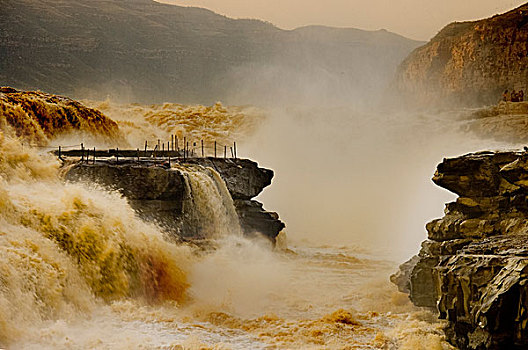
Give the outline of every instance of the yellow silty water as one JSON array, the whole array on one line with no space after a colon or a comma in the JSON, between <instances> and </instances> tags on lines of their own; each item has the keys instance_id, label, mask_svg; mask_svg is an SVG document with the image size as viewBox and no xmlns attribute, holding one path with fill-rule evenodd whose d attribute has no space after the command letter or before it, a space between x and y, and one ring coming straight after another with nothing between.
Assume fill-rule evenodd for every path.
<instances>
[{"instance_id":1,"label":"yellow silty water","mask_svg":"<svg viewBox=\"0 0 528 350\"><path fill-rule=\"evenodd\" d=\"M143 147L145 140L153 148L159 139L166 144L172 136L176 136L176 147L184 148L184 138L192 149L195 142L199 144L202 139L205 143L205 154L214 155L214 142L217 142L219 153L223 152L223 145L231 146L233 141L241 141L254 134L266 117L264 112L254 107L246 106L241 107L233 106L225 106L218 102L211 106L195 105L185 105L170 103L145 105L139 104L120 104L110 101L99 102L91 101L85 101L86 104L102 112L117 123L127 142L121 146Z\"/></svg>"},{"instance_id":2,"label":"yellow silty water","mask_svg":"<svg viewBox=\"0 0 528 350\"><path fill-rule=\"evenodd\" d=\"M98 302L109 301L124 297L139 298L149 303L165 300L182 301L188 286L185 270L189 252L184 248L167 243L157 228L138 219L125 200L115 193L109 193L75 184L64 184L58 179L56 161L39 156L31 150L23 149L17 140L0 134L0 344L7 344L23 335L25 329L47 319L66 316L72 313L87 312Z\"/></svg>"},{"instance_id":3,"label":"yellow silty water","mask_svg":"<svg viewBox=\"0 0 528 350\"><path fill-rule=\"evenodd\" d=\"M445 343L441 325L430 313L412 308L404 294L396 292L386 279L396 265L352 247L298 245L284 251L273 251L267 241L251 240L243 237L233 203L225 184L214 169L195 166L176 166L186 179L187 195L183 209L187 220L204 236L215 240L214 249L205 251L168 242L159 228L138 218L125 199L118 194L93 186L62 182L59 175L59 164L55 158L22 146L18 138L0 132L0 348L25 349L297 349L379 349L446 350L452 348ZM170 105L160 106L108 106L106 112L117 121L129 144L143 144L144 137L169 139L170 134L187 135L191 138L229 141L235 129L253 125L251 119L217 105L210 107ZM332 220L307 211L302 217L308 222ZM219 132L213 133L212 125L218 125ZM319 209L329 204L317 203ZM332 232L319 232L322 237Z\"/></svg>"},{"instance_id":4,"label":"yellow silty water","mask_svg":"<svg viewBox=\"0 0 528 350\"><path fill-rule=\"evenodd\" d=\"M185 219L188 223L196 232L197 236L212 238L218 238L230 235L241 236L241 229L236 211L234 207L233 201L224 181L214 169L197 165L175 166L184 176L186 191L186 197L183 210Z\"/></svg>"}]
</instances>

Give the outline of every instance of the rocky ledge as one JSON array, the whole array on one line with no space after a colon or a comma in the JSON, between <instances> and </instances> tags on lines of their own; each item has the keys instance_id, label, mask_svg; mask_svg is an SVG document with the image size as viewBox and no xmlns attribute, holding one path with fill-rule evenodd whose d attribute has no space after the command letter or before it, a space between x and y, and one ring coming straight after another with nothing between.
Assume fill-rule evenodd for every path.
<instances>
[{"instance_id":1,"label":"rocky ledge","mask_svg":"<svg viewBox=\"0 0 528 350\"><path fill-rule=\"evenodd\" d=\"M80 162L66 168L65 179L72 181L85 181L94 182L108 188L120 191L128 200L131 205L142 218L155 221L168 231L184 239L202 238L197 227L187 226L184 217L184 204L188 196L184 175L177 167L168 168L165 164L151 162L147 161L139 163L131 161L122 161L118 163L114 161L97 161L95 164ZM280 221L277 213L264 210L262 204L252 199L271 183L274 174L272 170L260 168L257 163L246 159L201 158L189 158L177 165L182 166L193 166L209 167L215 170L225 182L233 200L243 232L248 235L262 234L274 242L277 235L286 226Z\"/></svg>"},{"instance_id":2,"label":"rocky ledge","mask_svg":"<svg viewBox=\"0 0 528 350\"><path fill-rule=\"evenodd\" d=\"M402 291L408 293L414 305L438 309L440 318L449 320L446 334L450 342L461 349L528 349L528 154L517 152L482 152L444 160L438 167L433 179L436 184L453 192L459 196L456 201L446 205L445 216L427 224L428 240L424 241L420 253L401 266L399 272L390 278Z\"/></svg>"},{"instance_id":3,"label":"rocky ledge","mask_svg":"<svg viewBox=\"0 0 528 350\"><path fill-rule=\"evenodd\" d=\"M462 127L466 131L474 132L479 137L491 138L496 140L514 143L521 143L528 139L528 102L501 102L496 105L480 109L471 113L465 118L470 121Z\"/></svg>"}]
</instances>

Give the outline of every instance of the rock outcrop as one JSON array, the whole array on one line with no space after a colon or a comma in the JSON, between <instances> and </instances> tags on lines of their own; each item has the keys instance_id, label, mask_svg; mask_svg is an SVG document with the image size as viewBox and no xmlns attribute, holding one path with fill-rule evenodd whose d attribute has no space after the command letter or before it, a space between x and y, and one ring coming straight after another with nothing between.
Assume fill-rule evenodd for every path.
<instances>
[{"instance_id":1,"label":"rock outcrop","mask_svg":"<svg viewBox=\"0 0 528 350\"><path fill-rule=\"evenodd\" d=\"M453 105L474 106L495 104L501 98L503 90L522 89L526 91L528 74L528 3L509 12L486 19L473 22L453 23L445 27L427 44L413 51L400 66L395 81L395 88L401 92L408 104L423 106L439 105L452 107Z\"/></svg>"},{"instance_id":2,"label":"rock outcrop","mask_svg":"<svg viewBox=\"0 0 528 350\"><path fill-rule=\"evenodd\" d=\"M148 220L154 220L168 231L184 239L203 238L195 227L186 226L184 207L189 192L182 170L177 167L169 168L158 163L146 161L140 163L122 160L118 164L114 161L99 161L94 164L80 162L68 167L65 173L65 179L72 181L90 181L120 192L126 197L133 208L144 218ZM264 210L262 204L252 199L270 184L274 174L272 170L260 168L257 163L246 159L203 158L189 158L184 161L180 160L177 165L184 167L192 166L209 167L215 170L225 183L233 201L244 234L249 235L261 234L273 241L278 234L285 226L279 219L278 214Z\"/></svg>"},{"instance_id":3,"label":"rock outcrop","mask_svg":"<svg viewBox=\"0 0 528 350\"><path fill-rule=\"evenodd\" d=\"M420 253L401 267L400 272L390 278L402 291L408 293L414 305L438 309L441 318L449 320L449 326L446 332L449 340L460 349L527 349L528 343L528 154L516 152L482 152L444 160L438 167L433 179L436 184L453 192L459 196L455 202L446 205L445 216L427 224L428 240L424 241Z\"/></svg>"}]
</instances>

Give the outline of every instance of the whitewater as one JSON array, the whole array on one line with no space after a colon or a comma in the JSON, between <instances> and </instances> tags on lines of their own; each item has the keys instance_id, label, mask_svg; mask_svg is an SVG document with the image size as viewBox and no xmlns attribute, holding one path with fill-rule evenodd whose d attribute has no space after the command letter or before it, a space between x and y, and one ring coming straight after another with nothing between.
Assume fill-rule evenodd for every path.
<instances>
[{"instance_id":1,"label":"whitewater","mask_svg":"<svg viewBox=\"0 0 528 350\"><path fill-rule=\"evenodd\" d=\"M259 199L280 213L287 225L287 233L282 233L276 248L266 240L243 238L226 185L213 169L178 166L186 175L189 199L184 211L214 242L214 247L205 249L191 244L174 243L156 224L142 221L119 193L88 184L63 182L59 160L40 149L25 146L17 136L0 133L0 347L13 349L452 349L444 340L442 325L431 312L414 307L388 280L403 257L407 257L425 237L423 225L431 216L439 215L450 194L433 190L428 181L437 162L444 156L491 146L499 147L514 146L482 140L463 131L464 120L447 123L439 116L366 114L343 108L315 109L293 108L259 115L245 123L214 114L222 134L211 134L213 138L229 136L230 130L251 130L251 136L241 142L242 155L259 160L276 171L276 181ZM152 138L160 138L182 126L171 120L171 107L107 106L107 113L119 124L129 144L138 143L138 131L147 124ZM198 135L200 128L210 128L210 124L187 126ZM71 135L54 141L64 143L76 137ZM137 112L130 118L125 117L132 108ZM224 108L216 104L212 112ZM89 147L90 138L82 140Z\"/></svg>"}]
</instances>

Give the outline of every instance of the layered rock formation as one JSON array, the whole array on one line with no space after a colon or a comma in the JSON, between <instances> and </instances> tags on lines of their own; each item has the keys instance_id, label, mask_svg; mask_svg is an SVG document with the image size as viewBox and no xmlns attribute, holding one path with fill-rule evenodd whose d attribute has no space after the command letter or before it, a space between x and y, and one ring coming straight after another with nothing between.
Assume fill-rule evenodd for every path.
<instances>
[{"instance_id":1,"label":"layered rock formation","mask_svg":"<svg viewBox=\"0 0 528 350\"><path fill-rule=\"evenodd\" d=\"M110 161L99 161L94 164L82 163L76 163L68 168L65 174L65 178L72 181L84 181L95 182L108 188L120 191L129 201L132 207L144 218L148 220L154 220L168 231L184 239L198 239L207 237L202 237L198 227L194 227L185 220L185 214L184 205L190 194L184 173L177 167L171 168L147 161L142 163L122 161L118 164ZM274 174L272 170L259 168L257 163L246 159L200 158L190 158L178 163L181 167L195 166L212 168L218 173L225 183L234 203L243 232L248 235L262 234L274 242L275 238L285 225L279 220L277 213L265 211L261 203L252 199L270 184Z\"/></svg>"},{"instance_id":2,"label":"layered rock formation","mask_svg":"<svg viewBox=\"0 0 528 350\"><path fill-rule=\"evenodd\" d=\"M415 305L438 309L441 318L449 320L447 332L448 339L461 349L527 349L528 343L528 154L515 152L483 152L444 160L438 167L433 179L436 184L459 195L456 201L446 205L445 216L427 224L428 240L424 241L419 255L400 267L400 272L391 278L403 292L407 292Z\"/></svg>"},{"instance_id":3,"label":"layered rock formation","mask_svg":"<svg viewBox=\"0 0 528 350\"><path fill-rule=\"evenodd\" d=\"M528 74L528 3L507 13L490 18L474 22L452 23L439 32L430 42L412 52L400 66L395 81L395 88L403 94L408 104L429 106L434 105L452 106L456 104L466 106L495 104L500 98L504 89L522 89L526 91Z\"/></svg>"}]
</instances>

